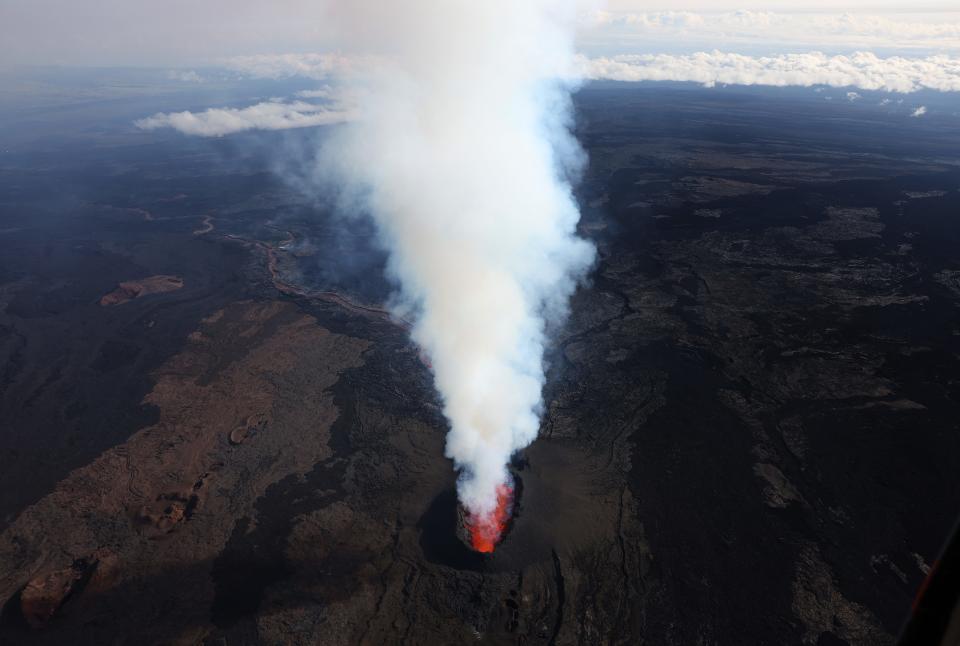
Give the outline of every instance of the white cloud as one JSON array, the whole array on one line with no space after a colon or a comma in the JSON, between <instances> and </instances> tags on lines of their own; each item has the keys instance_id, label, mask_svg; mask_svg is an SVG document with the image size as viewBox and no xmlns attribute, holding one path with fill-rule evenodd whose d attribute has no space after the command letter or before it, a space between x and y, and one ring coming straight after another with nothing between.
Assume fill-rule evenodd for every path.
<instances>
[{"instance_id":1,"label":"white cloud","mask_svg":"<svg viewBox=\"0 0 960 646\"><path fill-rule=\"evenodd\" d=\"M880 57L868 52L831 56L816 52L770 56L752 56L714 51L684 55L666 54L641 54L591 58L577 57L577 73L589 80L696 82L709 87L717 85L819 86L905 93L926 89L960 92L960 58L941 55L921 58ZM283 54L236 57L227 61L232 70L255 78L280 78L301 77L330 80L334 84L298 92L295 100L272 99L244 108L215 108L200 112L159 113L136 122L139 128L149 130L168 127L191 135L218 136L253 129L276 130L334 124L356 119L357 84L383 61L375 58L324 54ZM663 21L695 22L696 18L679 14ZM859 92L850 91L845 94L849 102L862 98ZM912 115L918 117L927 113L922 106ZM189 74L181 80L196 80Z\"/></svg>"},{"instance_id":2,"label":"white cloud","mask_svg":"<svg viewBox=\"0 0 960 646\"><path fill-rule=\"evenodd\" d=\"M298 91L295 95L300 98L315 99L329 99L334 96L334 92L330 86L324 86L318 89Z\"/></svg>"},{"instance_id":3,"label":"white cloud","mask_svg":"<svg viewBox=\"0 0 960 646\"><path fill-rule=\"evenodd\" d=\"M134 122L137 127L146 130L172 128L185 134L205 136L219 136L254 129L277 130L335 124L350 120L352 116L351 111L336 107L317 105L300 101L286 102L272 100L240 109L228 108L215 108L196 113L190 112L160 113Z\"/></svg>"},{"instance_id":4,"label":"white cloud","mask_svg":"<svg viewBox=\"0 0 960 646\"><path fill-rule=\"evenodd\" d=\"M925 106L921 106L912 112L911 116L917 118L921 117L927 113L927 109Z\"/></svg>"},{"instance_id":5,"label":"white cloud","mask_svg":"<svg viewBox=\"0 0 960 646\"><path fill-rule=\"evenodd\" d=\"M340 54L290 53L288 54L267 54L231 57L223 60L224 66L233 71L255 78L280 79L294 77L301 77L322 80L356 76L376 63L374 58L367 56L349 56Z\"/></svg>"},{"instance_id":6,"label":"white cloud","mask_svg":"<svg viewBox=\"0 0 960 646\"><path fill-rule=\"evenodd\" d=\"M960 92L960 56L937 55L924 57L880 56L867 52L829 56L818 51L768 56L755 56L719 51L686 54L630 54L591 58L578 56L577 71L584 79L634 81L689 81L711 86L718 84L744 85L799 86L822 85L906 93L924 89ZM351 85L384 62L377 58L319 54L281 54L231 58L228 63L232 70L256 78L287 78L296 76L314 79L331 79L338 83L335 93L340 97L349 96ZM323 88L297 93L300 98L329 98L334 91L326 84ZM853 101L860 97L851 92L847 98Z\"/></svg>"},{"instance_id":7,"label":"white cloud","mask_svg":"<svg viewBox=\"0 0 960 646\"><path fill-rule=\"evenodd\" d=\"M715 48L757 52L805 51L813 49L835 53L849 52L857 49L929 53L960 50L960 12L877 14L857 12L811 13L778 13L767 11L738 10L724 13L695 13L686 11L638 12L596 12L588 20L582 35L583 47L587 52L646 53L653 51L686 51Z\"/></svg>"},{"instance_id":8,"label":"white cloud","mask_svg":"<svg viewBox=\"0 0 960 646\"><path fill-rule=\"evenodd\" d=\"M759 57L714 51L683 55L660 54L656 55L627 55L589 59L581 58L582 73L586 78L628 81L687 81L712 86L719 84L743 85L796 86L822 85L906 93L924 89L947 91L960 91L960 58L937 56L924 58L880 57L868 52L859 52L849 56L828 56L819 52Z\"/></svg>"},{"instance_id":9,"label":"white cloud","mask_svg":"<svg viewBox=\"0 0 960 646\"><path fill-rule=\"evenodd\" d=\"M205 80L195 71L191 70L171 70L167 72L167 78L174 81L178 81L188 83L200 83Z\"/></svg>"}]
</instances>

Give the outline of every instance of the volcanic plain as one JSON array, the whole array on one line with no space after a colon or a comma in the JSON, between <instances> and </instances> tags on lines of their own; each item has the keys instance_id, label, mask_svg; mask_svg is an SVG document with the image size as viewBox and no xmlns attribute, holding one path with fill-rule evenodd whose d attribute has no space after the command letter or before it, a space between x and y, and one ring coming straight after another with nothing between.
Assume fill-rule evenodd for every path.
<instances>
[{"instance_id":1,"label":"volcanic plain","mask_svg":"<svg viewBox=\"0 0 960 646\"><path fill-rule=\"evenodd\" d=\"M868 96L854 105L808 90L706 89L680 85L595 84L577 94L578 134L591 160L577 193L584 213L580 232L596 244L600 260L552 335L541 437L513 461L516 505L505 539L490 556L471 551L461 539L453 466L443 455L446 426L427 363L408 338L408 323L389 316L384 257L368 224L333 214L331 203L276 175L270 152L298 133L240 135L212 141L119 129L107 145L90 149L84 139L11 148L0 165L0 642L14 644L718 644L891 645L960 510L960 256L960 123L948 116L912 119Z\"/></svg>"}]
</instances>

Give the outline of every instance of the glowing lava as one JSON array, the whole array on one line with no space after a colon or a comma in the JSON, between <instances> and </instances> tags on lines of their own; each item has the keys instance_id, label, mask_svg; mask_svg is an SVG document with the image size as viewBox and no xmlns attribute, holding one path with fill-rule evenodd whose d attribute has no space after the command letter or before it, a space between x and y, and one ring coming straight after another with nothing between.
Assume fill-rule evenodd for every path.
<instances>
[{"instance_id":1,"label":"glowing lava","mask_svg":"<svg viewBox=\"0 0 960 646\"><path fill-rule=\"evenodd\" d=\"M480 516L469 514L465 520L465 524L470 536L471 545L474 550L481 553L492 553L502 538L503 533L507 527L512 513L514 497L513 487L505 483L498 486L497 491L497 507L488 514Z\"/></svg>"}]
</instances>

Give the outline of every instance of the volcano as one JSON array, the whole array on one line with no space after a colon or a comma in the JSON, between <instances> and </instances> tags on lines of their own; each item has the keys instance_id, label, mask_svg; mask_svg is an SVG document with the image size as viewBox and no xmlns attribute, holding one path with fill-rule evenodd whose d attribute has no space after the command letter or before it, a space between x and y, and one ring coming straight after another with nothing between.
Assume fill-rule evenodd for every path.
<instances>
[{"instance_id":1,"label":"volcano","mask_svg":"<svg viewBox=\"0 0 960 646\"><path fill-rule=\"evenodd\" d=\"M914 120L877 103L784 88L713 88L590 84L575 96L591 164L581 184L585 229L602 250L593 278L574 297L566 325L551 331L540 435L507 466L509 487L498 515L475 519L458 502L454 466L444 455L448 425L430 373L405 329L381 311L391 292L374 236L356 222L346 237L332 214L274 179L259 152L284 148L288 131L232 139L155 141L110 125L121 103L84 99L85 110L31 110L29 121L47 126L41 146L8 147L0 172L0 643L26 646L177 643L570 644L602 641L680 646L693 643L891 645L960 510L956 457L960 452L960 356L959 169L960 123L934 113ZM176 275L184 287L102 307L98 300L121 283ZM301 257L279 247L289 237L316 245L314 255ZM223 150L256 143L240 165ZM154 213L152 222L125 209L131 204ZM5 121L0 137L26 135Z\"/></svg>"}]
</instances>

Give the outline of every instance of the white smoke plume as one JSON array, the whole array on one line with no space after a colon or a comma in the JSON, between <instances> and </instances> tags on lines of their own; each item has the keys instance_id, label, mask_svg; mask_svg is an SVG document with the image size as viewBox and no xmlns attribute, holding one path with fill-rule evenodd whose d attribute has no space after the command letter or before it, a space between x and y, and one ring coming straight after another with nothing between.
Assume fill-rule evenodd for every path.
<instances>
[{"instance_id":1,"label":"white smoke plume","mask_svg":"<svg viewBox=\"0 0 960 646\"><path fill-rule=\"evenodd\" d=\"M348 39L373 44L380 65L362 76L355 98L356 119L338 129L326 146L324 170L351 185L375 220L390 252L389 268L400 289L398 308L415 319L412 338L428 354L450 427L446 450L460 471L459 492L462 503L474 514L488 514L497 505L497 487L508 481L507 465L513 453L531 443L538 433L544 375L543 356L548 322L562 315L575 284L594 260L594 248L575 234L579 213L570 185L584 158L572 134L570 96L578 0L470 0L382 2L361 0L330 7L332 24Z\"/></svg>"}]
</instances>

